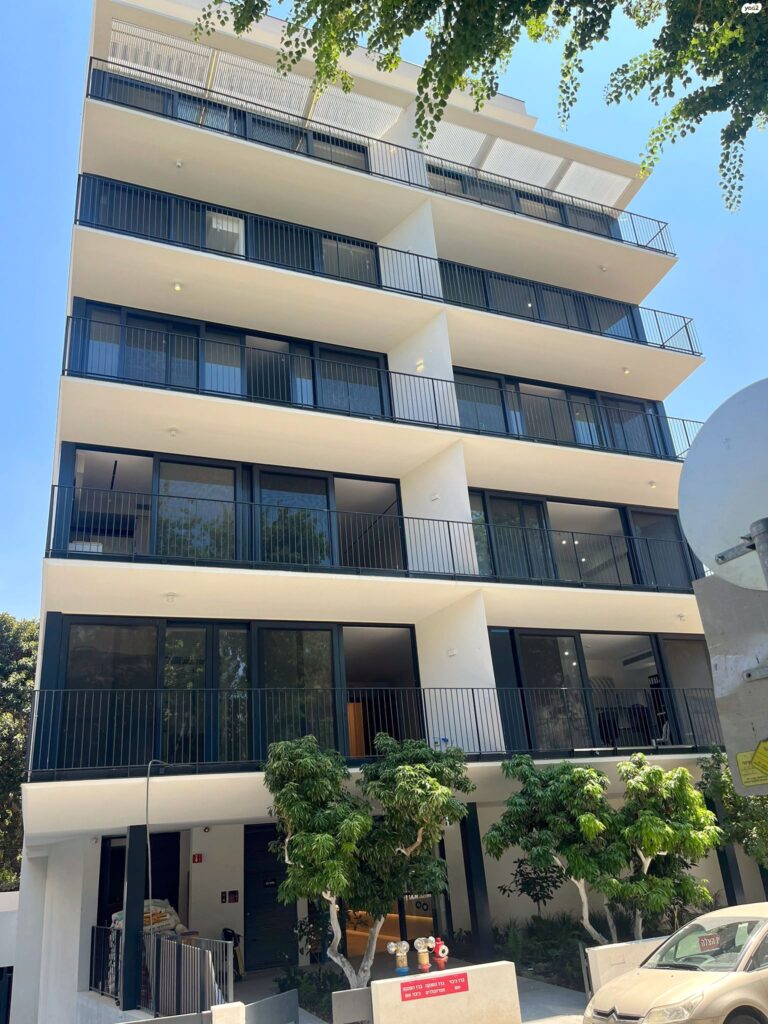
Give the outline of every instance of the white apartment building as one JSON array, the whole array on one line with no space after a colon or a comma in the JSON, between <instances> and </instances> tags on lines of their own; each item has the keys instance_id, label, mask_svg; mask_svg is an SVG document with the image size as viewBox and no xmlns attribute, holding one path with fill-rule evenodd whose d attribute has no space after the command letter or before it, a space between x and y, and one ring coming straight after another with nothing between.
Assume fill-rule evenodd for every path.
<instances>
[{"instance_id":1,"label":"white apartment building","mask_svg":"<svg viewBox=\"0 0 768 1024\"><path fill-rule=\"evenodd\" d=\"M381 74L362 50L347 62L357 88L315 94L308 63L284 79L273 71L281 24L268 19L244 39L223 31L196 43L190 33L199 5L192 0L96 0L86 88L52 497L43 580L40 670L24 798L25 845L12 1010L12 1024L142 1019L139 947L104 969L112 913L141 914L146 891L145 828L151 834L152 892L204 939L239 932L248 972L297 956L294 925L307 908L281 907L262 764L270 741L312 733L359 765L379 731L465 748L476 788L466 823L445 836L450 894L409 898L393 909L386 937L472 929L481 948L494 921L533 912L497 892L513 862L486 860L479 842L509 793L498 764L513 753L586 759L615 776L616 763L640 748L666 765L687 764L720 739L707 654L691 581L702 569L684 543L675 508L680 465L699 424L666 417L663 400L702 363L691 319L647 307L649 293L676 261L666 224L626 210L640 186L637 165L538 133L524 102L499 95L477 114L465 96L454 96L433 142L420 151L413 137L416 68ZM739 855L747 894L760 898L758 870ZM352 955L365 937L365 923L349 920L346 939ZM716 889L733 889L714 858L704 869Z\"/></svg>"}]
</instances>

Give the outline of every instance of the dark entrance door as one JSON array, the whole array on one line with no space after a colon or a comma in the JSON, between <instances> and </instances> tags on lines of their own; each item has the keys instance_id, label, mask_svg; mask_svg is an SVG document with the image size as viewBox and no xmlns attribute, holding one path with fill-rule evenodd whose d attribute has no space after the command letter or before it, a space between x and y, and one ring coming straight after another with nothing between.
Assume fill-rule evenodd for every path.
<instances>
[{"instance_id":1,"label":"dark entrance door","mask_svg":"<svg viewBox=\"0 0 768 1024\"><path fill-rule=\"evenodd\" d=\"M244 938L245 967L248 971L288 961L295 964L297 957L297 939L294 933L297 918L295 905L284 905L278 902L277 890L285 875L285 868L268 847L277 834L273 825L253 825L245 827L244 897L245 901Z\"/></svg>"}]
</instances>

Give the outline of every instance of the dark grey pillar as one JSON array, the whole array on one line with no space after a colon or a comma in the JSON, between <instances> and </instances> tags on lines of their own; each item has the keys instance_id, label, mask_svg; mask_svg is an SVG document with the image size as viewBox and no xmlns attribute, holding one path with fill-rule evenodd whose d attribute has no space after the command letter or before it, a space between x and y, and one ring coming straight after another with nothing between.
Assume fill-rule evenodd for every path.
<instances>
[{"instance_id":1,"label":"dark grey pillar","mask_svg":"<svg viewBox=\"0 0 768 1024\"><path fill-rule=\"evenodd\" d=\"M746 902L741 874L738 863L736 849L732 843L717 848L717 857L723 882L724 894L728 906L736 906ZM708 806L716 814L718 821L723 821L723 809L719 802L707 801Z\"/></svg>"},{"instance_id":2,"label":"dark grey pillar","mask_svg":"<svg viewBox=\"0 0 768 1024\"><path fill-rule=\"evenodd\" d=\"M123 906L124 914L121 951L120 993L120 1008L125 1011L139 1008L141 973L141 948L144 920L144 896L146 883L147 833L146 825L136 825L128 827L127 836Z\"/></svg>"},{"instance_id":3,"label":"dark grey pillar","mask_svg":"<svg viewBox=\"0 0 768 1024\"><path fill-rule=\"evenodd\" d=\"M494 955L494 947L482 845L476 803L468 803L468 815L461 821L460 826L470 917L471 929L476 955L482 960L491 960Z\"/></svg>"}]
</instances>

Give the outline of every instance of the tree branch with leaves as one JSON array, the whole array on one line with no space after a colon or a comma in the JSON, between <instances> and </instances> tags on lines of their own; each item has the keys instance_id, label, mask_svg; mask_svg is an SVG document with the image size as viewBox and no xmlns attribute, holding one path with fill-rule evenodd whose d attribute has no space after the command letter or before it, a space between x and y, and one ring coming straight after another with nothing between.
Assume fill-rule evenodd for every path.
<instances>
[{"instance_id":1,"label":"tree branch with leaves","mask_svg":"<svg viewBox=\"0 0 768 1024\"><path fill-rule=\"evenodd\" d=\"M427 37L427 55L417 81L416 136L423 142L433 138L453 90L468 91L478 109L498 92L500 80L521 37L548 44L563 38L558 110L564 128L577 98L585 54L609 38L615 22L624 16L640 31L654 25L656 34L649 49L614 70L604 91L607 103L618 103L646 92L652 103L668 107L650 133L643 156L642 172L647 175L658 162L665 146L693 132L708 116L723 114L728 118L721 132L720 180L726 206L735 210L741 202L744 145L751 128L764 128L768 119L768 14L744 14L737 0L583 0L402 0L394 5L386 0L291 0L276 65L286 75L306 56L315 60L315 88L320 91L334 82L349 92L355 83L342 62L361 44L368 47L379 70L392 71L399 65L404 42L419 31ZM201 11L194 34L199 37L228 26L241 35L270 13L270 0L211 0Z\"/></svg>"}]
</instances>

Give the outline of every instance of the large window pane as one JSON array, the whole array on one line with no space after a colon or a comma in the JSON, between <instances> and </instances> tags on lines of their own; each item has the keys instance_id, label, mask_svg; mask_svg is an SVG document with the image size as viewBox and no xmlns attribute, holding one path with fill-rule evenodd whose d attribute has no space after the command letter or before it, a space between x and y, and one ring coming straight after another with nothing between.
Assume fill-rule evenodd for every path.
<instances>
[{"instance_id":1,"label":"large window pane","mask_svg":"<svg viewBox=\"0 0 768 1024\"><path fill-rule=\"evenodd\" d=\"M670 686L676 691L674 696L681 742L704 747L722 742L713 688L710 656L704 638L679 638L665 637L660 640Z\"/></svg>"},{"instance_id":2,"label":"large window pane","mask_svg":"<svg viewBox=\"0 0 768 1024\"><path fill-rule=\"evenodd\" d=\"M678 520L675 514L634 511L631 517L638 540L634 542L643 581L649 585L670 590L690 590L692 574Z\"/></svg>"},{"instance_id":3,"label":"large window pane","mask_svg":"<svg viewBox=\"0 0 768 1024\"><path fill-rule=\"evenodd\" d=\"M66 535L62 539L68 551L89 555L118 555L128 557L147 554L150 550L151 516L152 458L109 452L78 449L76 453L74 487L61 489L59 496L59 515L62 529Z\"/></svg>"},{"instance_id":4,"label":"large window pane","mask_svg":"<svg viewBox=\"0 0 768 1024\"><path fill-rule=\"evenodd\" d=\"M336 510L333 519L336 531L339 564L352 568L397 571L405 566L403 539L403 523L399 515L397 487L393 482L339 477L334 481Z\"/></svg>"},{"instance_id":5,"label":"large window pane","mask_svg":"<svg viewBox=\"0 0 768 1024\"><path fill-rule=\"evenodd\" d=\"M482 575L493 575L494 570L490 546L489 529L486 520L484 500L482 494L477 492L470 492L469 496L471 517L473 526L473 533L478 566L478 572Z\"/></svg>"},{"instance_id":6,"label":"large window pane","mask_svg":"<svg viewBox=\"0 0 768 1024\"><path fill-rule=\"evenodd\" d=\"M553 501L546 503L551 530L552 548L560 579L609 587L628 586L634 582L630 559L629 545L625 537L622 516L618 508Z\"/></svg>"},{"instance_id":7,"label":"large window pane","mask_svg":"<svg viewBox=\"0 0 768 1024\"><path fill-rule=\"evenodd\" d=\"M519 639L522 671L524 683L524 703L526 710L532 750L569 750L590 746L591 738L578 661L575 636L523 635Z\"/></svg>"},{"instance_id":8,"label":"large window pane","mask_svg":"<svg viewBox=\"0 0 768 1024\"><path fill-rule=\"evenodd\" d=\"M205 627L191 626L170 626L166 629L163 672L162 719L162 758L172 763L194 764L204 760L205 703L204 699L207 631Z\"/></svg>"},{"instance_id":9,"label":"large window pane","mask_svg":"<svg viewBox=\"0 0 768 1024\"><path fill-rule=\"evenodd\" d=\"M270 401L310 406L314 405L314 389L312 369L312 362L308 355L309 347L281 340L249 335L246 339L245 359L246 373L246 392L249 397Z\"/></svg>"},{"instance_id":10,"label":"large window pane","mask_svg":"<svg viewBox=\"0 0 768 1024\"><path fill-rule=\"evenodd\" d=\"M217 211L206 210L205 217L205 244L207 248L229 255L245 256L245 221L243 217L231 215Z\"/></svg>"},{"instance_id":11,"label":"large window pane","mask_svg":"<svg viewBox=\"0 0 768 1024\"><path fill-rule=\"evenodd\" d=\"M330 564L331 550L326 479L286 474L262 473L260 477L261 498L260 527L261 561L290 564L321 565Z\"/></svg>"},{"instance_id":12,"label":"large window pane","mask_svg":"<svg viewBox=\"0 0 768 1024\"><path fill-rule=\"evenodd\" d=\"M205 343L204 386L205 390L218 393L238 395L242 393L242 364L243 354L242 337L236 334L206 328Z\"/></svg>"},{"instance_id":13,"label":"large window pane","mask_svg":"<svg viewBox=\"0 0 768 1024\"><path fill-rule=\"evenodd\" d=\"M227 561L235 558L235 491L234 470L222 467L166 462L162 462L159 471L159 486L157 540L158 554L169 558Z\"/></svg>"},{"instance_id":14,"label":"large window pane","mask_svg":"<svg viewBox=\"0 0 768 1024\"><path fill-rule=\"evenodd\" d=\"M318 404L322 407L360 414L378 416L382 414L381 376L377 357L331 350L321 350L321 357L316 364L318 379Z\"/></svg>"},{"instance_id":15,"label":"large window pane","mask_svg":"<svg viewBox=\"0 0 768 1024\"><path fill-rule=\"evenodd\" d=\"M248 649L249 645L249 633L245 627L221 627L218 631L218 694L217 698L219 733L218 760L228 762L240 762L252 760L251 704Z\"/></svg>"},{"instance_id":16,"label":"large window pane","mask_svg":"<svg viewBox=\"0 0 768 1024\"><path fill-rule=\"evenodd\" d=\"M341 279L374 284L378 282L378 274L375 247L371 245L338 239L333 236L323 235L321 239L322 255L322 268L324 273Z\"/></svg>"},{"instance_id":17,"label":"large window pane","mask_svg":"<svg viewBox=\"0 0 768 1024\"><path fill-rule=\"evenodd\" d=\"M602 411L611 445L618 450L640 454L660 454L663 450L661 434L658 426L653 417L649 416L644 403L615 399L611 399Z\"/></svg>"},{"instance_id":18,"label":"large window pane","mask_svg":"<svg viewBox=\"0 0 768 1024\"><path fill-rule=\"evenodd\" d=\"M585 634L581 636L599 738L602 745L630 748L651 746L653 742L670 742L670 715L660 678L651 640L647 635Z\"/></svg>"},{"instance_id":19,"label":"large window pane","mask_svg":"<svg viewBox=\"0 0 768 1024\"><path fill-rule=\"evenodd\" d=\"M536 502L493 496L488 501L491 519L491 533L496 561L497 573L503 577L513 579L555 579L555 571L549 547L549 538L544 526L543 506Z\"/></svg>"},{"instance_id":20,"label":"large window pane","mask_svg":"<svg viewBox=\"0 0 768 1024\"><path fill-rule=\"evenodd\" d=\"M157 631L154 625L116 625L85 623L71 625L69 629L65 684L66 692L62 694L57 725L58 737L57 766L63 769L140 766L146 764L153 752L153 735L157 674ZM52 720L38 723L38 737L49 733L54 724ZM39 763L42 752L38 750L36 757Z\"/></svg>"},{"instance_id":21,"label":"large window pane","mask_svg":"<svg viewBox=\"0 0 768 1024\"><path fill-rule=\"evenodd\" d=\"M466 429L495 433L506 433L506 426L504 414L502 392L496 379L458 372L454 372L454 378L461 426Z\"/></svg>"},{"instance_id":22,"label":"large window pane","mask_svg":"<svg viewBox=\"0 0 768 1024\"><path fill-rule=\"evenodd\" d=\"M321 746L330 747L335 745L332 640L330 630L262 629L259 634L261 677L261 685L264 691L263 720L267 743L278 740L293 739L311 734L317 738Z\"/></svg>"},{"instance_id":23,"label":"large window pane","mask_svg":"<svg viewBox=\"0 0 768 1024\"><path fill-rule=\"evenodd\" d=\"M130 314L127 319L122 374L127 379L150 383L166 384L167 372L167 343L171 325L165 321L150 317Z\"/></svg>"},{"instance_id":24,"label":"large window pane","mask_svg":"<svg viewBox=\"0 0 768 1024\"><path fill-rule=\"evenodd\" d=\"M85 358L79 353L73 353L72 365L76 368L84 368L89 375L108 377L118 377L120 373L121 315L120 311L106 307L97 307L90 310L90 317L86 326L75 320L73 331L73 345L83 344L85 351Z\"/></svg>"}]
</instances>

